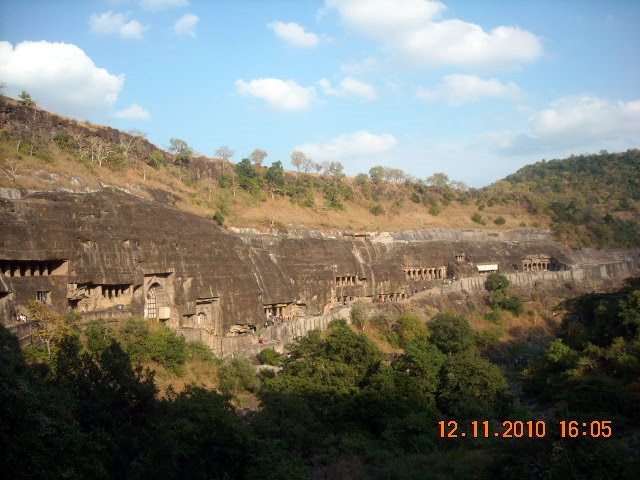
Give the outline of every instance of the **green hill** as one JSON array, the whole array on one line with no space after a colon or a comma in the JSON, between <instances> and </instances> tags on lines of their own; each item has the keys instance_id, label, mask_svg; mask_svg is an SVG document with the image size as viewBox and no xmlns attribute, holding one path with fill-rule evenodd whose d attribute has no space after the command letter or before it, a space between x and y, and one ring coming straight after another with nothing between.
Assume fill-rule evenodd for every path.
<instances>
[{"instance_id":1,"label":"green hill","mask_svg":"<svg viewBox=\"0 0 640 480\"><path fill-rule=\"evenodd\" d=\"M490 201L506 203L512 202L525 203L532 214L542 213L549 216L555 236L574 247L594 246L599 247L640 246L640 150L635 149L619 153L609 153L604 151L599 154L575 156L562 160L543 161L527 166L484 190Z\"/></svg>"}]
</instances>

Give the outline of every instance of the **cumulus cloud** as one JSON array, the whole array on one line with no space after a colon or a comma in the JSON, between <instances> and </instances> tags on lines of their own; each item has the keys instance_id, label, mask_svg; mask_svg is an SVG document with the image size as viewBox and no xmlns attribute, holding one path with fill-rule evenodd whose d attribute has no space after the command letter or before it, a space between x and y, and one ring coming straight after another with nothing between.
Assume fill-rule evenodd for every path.
<instances>
[{"instance_id":1,"label":"cumulus cloud","mask_svg":"<svg viewBox=\"0 0 640 480\"><path fill-rule=\"evenodd\" d=\"M419 88L418 93L418 98L427 101L445 101L452 105L460 105L465 103L477 101L486 98L514 98L520 92L518 87L514 82L504 83L496 79L483 79L475 75L454 74L445 76L440 84L432 89Z\"/></svg>"},{"instance_id":2,"label":"cumulus cloud","mask_svg":"<svg viewBox=\"0 0 640 480\"><path fill-rule=\"evenodd\" d=\"M318 45L319 41L319 37L314 33L306 31L304 27L294 22L289 23L285 23L278 21L268 24L268 27L272 29L276 35L278 37L294 47L314 47Z\"/></svg>"},{"instance_id":3,"label":"cumulus cloud","mask_svg":"<svg viewBox=\"0 0 640 480\"><path fill-rule=\"evenodd\" d=\"M126 39L142 39L145 31L149 29L149 27L141 24L138 20L128 20L125 14L109 11L99 15L94 13L90 18L89 23L91 32L100 35L117 35Z\"/></svg>"},{"instance_id":4,"label":"cumulus cloud","mask_svg":"<svg viewBox=\"0 0 640 480\"><path fill-rule=\"evenodd\" d=\"M543 50L541 39L532 33L517 27L502 26L486 31L478 25L457 19L439 20L439 16L446 8L441 2L426 0L408 0L401 2L393 0L325 0L326 7L337 11L346 26L382 42L386 49L413 65L424 66L450 65L468 68L489 67L533 61L541 55Z\"/></svg>"},{"instance_id":5,"label":"cumulus cloud","mask_svg":"<svg viewBox=\"0 0 640 480\"><path fill-rule=\"evenodd\" d=\"M579 149L583 151L592 151L604 148L621 149L637 147L640 136L640 100L622 101L614 102L594 96L584 95L563 97L550 104L549 108L537 112L529 118L530 130L519 134L505 133L491 133L487 138L497 149L506 153L519 154L570 149Z\"/></svg>"},{"instance_id":6,"label":"cumulus cloud","mask_svg":"<svg viewBox=\"0 0 640 480\"><path fill-rule=\"evenodd\" d=\"M371 85L351 77L345 77L335 89L327 79L323 79L318 82L326 95L347 96L352 96L371 101L377 99L377 90Z\"/></svg>"},{"instance_id":7,"label":"cumulus cloud","mask_svg":"<svg viewBox=\"0 0 640 480\"><path fill-rule=\"evenodd\" d=\"M310 106L315 97L315 89L312 87L304 87L291 80L283 80L275 78L265 78L261 79L255 79L248 82L240 79L235 82L238 92L242 94L246 94L254 96L263 100L275 109L283 111L289 111L304 110Z\"/></svg>"},{"instance_id":8,"label":"cumulus cloud","mask_svg":"<svg viewBox=\"0 0 640 480\"><path fill-rule=\"evenodd\" d=\"M367 131L359 131L352 133L344 134L332 139L328 143L316 144L312 143L296 146L294 150L301 150L311 158L317 161L335 161L378 154L385 152L393 148L397 143L396 138L392 135L387 133L379 134L374 134Z\"/></svg>"},{"instance_id":9,"label":"cumulus cloud","mask_svg":"<svg viewBox=\"0 0 640 480\"><path fill-rule=\"evenodd\" d=\"M176 35L187 36L196 37L196 28L199 21L199 17L193 14L185 14L175 22L173 29Z\"/></svg>"},{"instance_id":10,"label":"cumulus cloud","mask_svg":"<svg viewBox=\"0 0 640 480\"><path fill-rule=\"evenodd\" d=\"M158 11L174 7L181 7L189 5L189 0L140 0L141 7L147 10L154 11Z\"/></svg>"},{"instance_id":11,"label":"cumulus cloud","mask_svg":"<svg viewBox=\"0 0 640 480\"><path fill-rule=\"evenodd\" d=\"M98 114L106 111L114 104L124 84L124 75L115 75L102 68L96 66L91 58L76 45L64 43L53 43L45 41L32 42L28 41L18 43L15 47L3 40L0 44L0 70L2 74L2 80L7 86L8 93L14 93L26 90L45 108L61 113L73 116Z\"/></svg>"},{"instance_id":12,"label":"cumulus cloud","mask_svg":"<svg viewBox=\"0 0 640 480\"><path fill-rule=\"evenodd\" d=\"M146 120L150 118L150 115L148 111L139 105L134 103L128 107L121 110L115 112L115 117L120 119L129 120Z\"/></svg>"}]
</instances>

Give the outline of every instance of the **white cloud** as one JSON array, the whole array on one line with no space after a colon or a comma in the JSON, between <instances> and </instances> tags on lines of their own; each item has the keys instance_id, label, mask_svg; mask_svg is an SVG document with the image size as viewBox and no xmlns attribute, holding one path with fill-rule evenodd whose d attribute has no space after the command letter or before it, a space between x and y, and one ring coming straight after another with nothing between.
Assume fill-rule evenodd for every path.
<instances>
[{"instance_id":1,"label":"white cloud","mask_svg":"<svg viewBox=\"0 0 640 480\"><path fill-rule=\"evenodd\" d=\"M257 79L246 82L240 79L235 82L238 91L242 94L248 94L262 99L267 102L270 106L278 110L287 111L303 110L309 107L315 97L315 89L312 87L304 87L291 80L283 80L275 78L266 78L262 79Z\"/></svg>"},{"instance_id":2,"label":"white cloud","mask_svg":"<svg viewBox=\"0 0 640 480\"><path fill-rule=\"evenodd\" d=\"M601 98L589 96L571 96L561 98L551 104L550 108L544 110L535 115L532 120L533 131L540 136L601 137L607 137L612 135L629 134L640 136L640 100L613 103Z\"/></svg>"},{"instance_id":3,"label":"white cloud","mask_svg":"<svg viewBox=\"0 0 640 480\"><path fill-rule=\"evenodd\" d=\"M318 45L319 41L319 37L315 34L311 32L307 32L304 27L296 23L284 23L279 21L275 21L267 25L269 26L279 38L296 47L314 47Z\"/></svg>"},{"instance_id":4,"label":"white cloud","mask_svg":"<svg viewBox=\"0 0 640 480\"><path fill-rule=\"evenodd\" d=\"M52 43L44 41L35 42L27 41L19 43L14 47L8 42L2 41L0 45L0 70L2 74L2 80L7 86L8 93L15 93L26 90L45 108L67 115L93 115L105 112L114 104L124 84L124 75L116 75L109 73L106 69L97 67L92 60L77 45L62 43Z\"/></svg>"},{"instance_id":5,"label":"white cloud","mask_svg":"<svg viewBox=\"0 0 640 480\"><path fill-rule=\"evenodd\" d=\"M189 5L189 0L140 0L141 7L147 10L154 11L158 11L173 7L181 7Z\"/></svg>"},{"instance_id":6,"label":"white cloud","mask_svg":"<svg viewBox=\"0 0 640 480\"><path fill-rule=\"evenodd\" d=\"M377 99L377 90L371 85L351 77L345 77L340 83L338 87L335 89L327 79L323 79L318 82L326 95L347 96L351 96L358 97L365 100L371 101Z\"/></svg>"},{"instance_id":7,"label":"white cloud","mask_svg":"<svg viewBox=\"0 0 640 480\"><path fill-rule=\"evenodd\" d=\"M326 0L325 4L327 8L337 9L345 24L363 33L375 36L397 35L403 31L417 29L433 19L446 8L438 1L416 0Z\"/></svg>"},{"instance_id":8,"label":"white cloud","mask_svg":"<svg viewBox=\"0 0 640 480\"><path fill-rule=\"evenodd\" d=\"M146 120L150 118L149 112L145 109L137 104L135 103L124 109L118 111L114 114L116 118L127 120Z\"/></svg>"},{"instance_id":9,"label":"white cloud","mask_svg":"<svg viewBox=\"0 0 640 480\"><path fill-rule=\"evenodd\" d=\"M114 34L127 39L142 39L145 31L149 29L149 27L141 24L138 20L128 20L126 15L109 11L99 15L93 14L90 18L89 22L91 31L96 34L101 35L109 35Z\"/></svg>"},{"instance_id":10,"label":"white cloud","mask_svg":"<svg viewBox=\"0 0 640 480\"><path fill-rule=\"evenodd\" d=\"M552 102L549 108L537 112L529 118L530 127L528 131L517 134L506 132L494 132L485 135L485 139L497 149L506 153L521 154L550 151L564 152L568 149L583 151L595 151L605 148L615 150L630 148L637 148L640 135L640 100L611 102L605 99L587 95L580 96L566 96Z\"/></svg>"},{"instance_id":11,"label":"white cloud","mask_svg":"<svg viewBox=\"0 0 640 480\"><path fill-rule=\"evenodd\" d=\"M173 29L176 35L196 37L196 28L199 21L199 17L193 14L185 14L179 19L175 22Z\"/></svg>"},{"instance_id":12,"label":"white cloud","mask_svg":"<svg viewBox=\"0 0 640 480\"><path fill-rule=\"evenodd\" d=\"M442 100L447 102L452 105L459 105L465 103L477 101L484 98L514 98L520 91L517 85L514 82L504 83L496 79L483 79L475 75L468 75L455 74L445 76L440 84L432 89L419 88L418 93L418 98L427 101L435 101Z\"/></svg>"},{"instance_id":13,"label":"white cloud","mask_svg":"<svg viewBox=\"0 0 640 480\"><path fill-rule=\"evenodd\" d=\"M441 3L427 0L406 0L402 2L394 0L325 0L326 6L337 10L346 26L382 42L385 48L411 65L428 66L450 65L468 68L489 67L533 61L541 55L543 50L541 39L535 35L517 27L499 26L488 32L478 25L457 19L439 21L438 17L446 7Z\"/></svg>"},{"instance_id":14,"label":"white cloud","mask_svg":"<svg viewBox=\"0 0 640 480\"><path fill-rule=\"evenodd\" d=\"M323 144L307 144L296 146L294 150L301 150L311 158L317 161L335 161L379 154L388 151L397 145L397 139L392 135L387 133L379 134L374 134L367 131L357 131L357 132L341 135L332 139L328 142Z\"/></svg>"}]
</instances>

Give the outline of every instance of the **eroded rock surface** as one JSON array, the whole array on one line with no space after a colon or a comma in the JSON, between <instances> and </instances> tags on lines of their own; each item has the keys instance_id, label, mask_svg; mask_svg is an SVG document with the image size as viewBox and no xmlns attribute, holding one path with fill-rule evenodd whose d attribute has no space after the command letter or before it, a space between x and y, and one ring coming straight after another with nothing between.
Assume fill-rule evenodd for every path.
<instances>
[{"instance_id":1,"label":"eroded rock surface","mask_svg":"<svg viewBox=\"0 0 640 480\"><path fill-rule=\"evenodd\" d=\"M0 198L0 320L10 325L29 300L37 299L60 311L73 307L87 318L117 318L133 314L154 318L184 332L196 332L198 338L223 337L239 325L255 325L260 330L271 317L290 319L329 313L330 308L356 301L403 301L438 286L450 285L454 279L470 278L495 269L506 274L553 271L568 272L576 266L590 264L595 274L626 276L638 273L639 250L589 251L574 253L551 241L547 232L521 231L494 233L440 229L398 233L336 232L290 232L286 234L264 234L251 230L228 231L203 218L109 188L90 193L52 192L8 192Z\"/></svg>"}]
</instances>

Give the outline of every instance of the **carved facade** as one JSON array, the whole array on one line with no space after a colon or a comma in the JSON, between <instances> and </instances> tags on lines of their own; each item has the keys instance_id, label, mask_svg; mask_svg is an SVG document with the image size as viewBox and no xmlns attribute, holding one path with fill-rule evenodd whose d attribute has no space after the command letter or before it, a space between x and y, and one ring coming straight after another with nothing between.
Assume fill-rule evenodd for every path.
<instances>
[{"instance_id":1,"label":"carved facade","mask_svg":"<svg viewBox=\"0 0 640 480\"><path fill-rule=\"evenodd\" d=\"M407 300L411 293L429 286L415 282L442 281L455 269L455 276L478 274L468 258L495 258L502 271L514 264L521 264L533 247L525 243L416 240L391 240L367 235L290 237L250 233L234 234L221 229L208 220L181 212L156 202L142 200L118 191L105 190L97 193L83 194L43 192L16 199L0 199L0 321L9 324L17 311L25 311L28 300L39 300L62 312L69 308L77 310L86 318L121 318L134 314L165 323L175 329L199 329L215 335L226 335L234 325L263 325L266 317L326 314L332 307L358 301L393 302ZM547 246L549 259L562 257L562 251L552 244Z\"/></svg>"}]
</instances>

